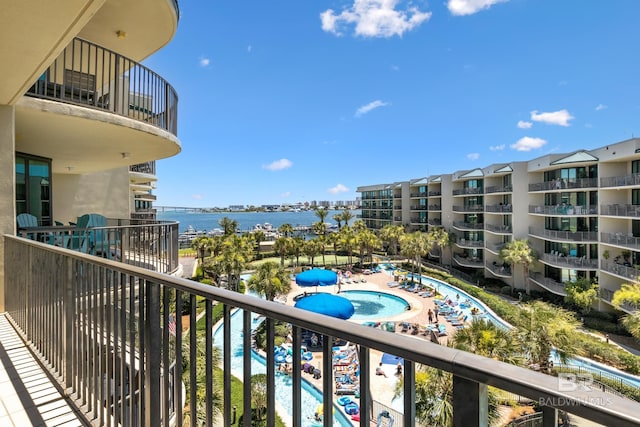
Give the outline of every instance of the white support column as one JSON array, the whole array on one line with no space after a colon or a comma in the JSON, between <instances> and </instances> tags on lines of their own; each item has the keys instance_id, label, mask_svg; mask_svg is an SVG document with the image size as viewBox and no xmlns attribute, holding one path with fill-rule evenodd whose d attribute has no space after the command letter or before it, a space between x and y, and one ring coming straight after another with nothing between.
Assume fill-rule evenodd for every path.
<instances>
[{"instance_id":1,"label":"white support column","mask_svg":"<svg viewBox=\"0 0 640 427\"><path fill-rule=\"evenodd\" d=\"M0 312L5 312L5 290L4 255L4 240L1 236L5 234L11 234L15 235L16 230L15 195L15 106L0 105L0 169L3 173L0 173Z\"/></svg>"}]
</instances>

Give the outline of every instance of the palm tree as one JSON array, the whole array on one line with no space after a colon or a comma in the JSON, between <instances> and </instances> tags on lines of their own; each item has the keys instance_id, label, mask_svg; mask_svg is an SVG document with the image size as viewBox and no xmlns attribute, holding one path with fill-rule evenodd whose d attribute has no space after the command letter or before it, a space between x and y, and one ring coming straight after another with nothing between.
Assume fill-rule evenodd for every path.
<instances>
[{"instance_id":1,"label":"palm tree","mask_svg":"<svg viewBox=\"0 0 640 427\"><path fill-rule=\"evenodd\" d=\"M354 218L354 214L347 208L341 213L341 217L347 227L349 225L349 221L353 218Z\"/></svg>"},{"instance_id":2,"label":"palm tree","mask_svg":"<svg viewBox=\"0 0 640 427\"><path fill-rule=\"evenodd\" d=\"M336 233L331 233L326 236L325 239L328 244L332 245L334 254L335 261L335 265L339 264L338 263L337 253L340 242L341 237L340 236L340 232ZM323 264L326 265L324 261L324 249L323 252Z\"/></svg>"},{"instance_id":3,"label":"palm tree","mask_svg":"<svg viewBox=\"0 0 640 427\"><path fill-rule=\"evenodd\" d=\"M547 368L553 348L564 364L575 351L574 338L576 328L580 325L573 314L565 310L541 301L534 301L524 305L523 309L518 312L517 325L517 332L524 354L528 357L529 363L539 366L542 370Z\"/></svg>"},{"instance_id":4,"label":"palm tree","mask_svg":"<svg viewBox=\"0 0 640 427\"><path fill-rule=\"evenodd\" d=\"M291 289L291 281L289 275L282 266L276 262L268 261L259 266L254 274L250 278L247 284L248 288L252 290L261 296L264 296L267 300L272 301L279 295L288 294Z\"/></svg>"},{"instance_id":5,"label":"palm tree","mask_svg":"<svg viewBox=\"0 0 640 427\"><path fill-rule=\"evenodd\" d=\"M223 230L224 236L229 236L236 233L238 226L238 222L228 217L224 217L219 220L219 224Z\"/></svg>"},{"instance_id":6,"label":"palm tree","mask_svg":"<svg viewBox=\"0 0 640 427\"><path fill-rule=\"evenodd\" d=\"M519 240L515 240L508 242L504 248L500 252L500 258L505 262L511 265L517 265L519 264L523 266L523 273L525 284L525 290L528 295L530 293L529 276L529 266L536 261L536 257L534 251L529 245L528 241L524 239Z\"/></svg>"},{"instance_id":7,"label":"palm tree","mask_svg":"<svg viewBox=\"0 0 640 427\"><path fill-rule=\"evenodd\" d=\"M348 264L352 266L352 252L356 244L356 239L354 231L350 226L344 226L339 233L339 243L342 248L347 252L348 260Z\"/></svg>"},{"instance_id":8,"label":"palm tree","mask_svg":"<svg viewBox=\"0 0 640 427\"><path fill-rule=\"evenodd\" d=\"M338 230L340 230L342 226L342 214L340 213L338 214L336 214L332 217L336 222L338 226Z\"/></svg>"},{"instance_id":9,"label":"palm tree","mask_svg":"<svg viewBox=\"0 0 640 427\"><path fill-rule=\"evenodd\" d=\"M303 250L305 254L309 257L312 267L314 267L315 256L319 254L323 250L324 244L318 239L312 239L305 242Z\"/></svg>"},{"instance_id":10,"label":"palm tree","mask_svg":"<svg viewBox=\"0 0 640 427\"><path fill-rule=\"evenodd\" d=\"M281 261L281 265L284 266L285 258L289 252L290 243L291 237L278 237L274 243L274 250L280 257Z\"/></svg>"},{"instance_id":11,"label":"palm tree","mask_svg":"<svg viewBox=\"0 0 640 427\"><path fill-rule=\"evenodd\" d=\"M256 245L256 246L258 257L260 260L261 256L260 250L261 251L260 243L266 240L266 237L264 232L260 230L258 230L251 233L251 235Z\"/></svg>"},{"instance_id":12,"label":"palm tree","mask_svg":"<svg viewBox=\"0 0 640 427\"><path fill-rule=\"evenodd\" d=\"M380 230L379 235L380 239L386 244L389 251L391 255L396 255L397 253L399 242L401 238L405 232L403 227L399 225L395 225L387 224Z\"/></svg>"},{"instance_id":13,"label":"palm tree","mask_svg":"<svg viewBox=\"0 0 640 427\"><path fill-rule=\"evenodd\" d=\"M212 245L211 238L205 235L201 235L193 239L191 243L191 248L195 250L198 255L200 259L200 265L204 264L204 259L207 253L210 249Z\"/></svg>"},{"instance_id":14,"label":"palm tree","mask_svg":"<svg viewBox=\"0 0 640 427\"><path fill-rule=\"evenodd\" d=\"M380 246L380 240L372 231L368 230L364 230L356 235L356 239L360 248L361 258L361 267L363 267L365 262L363 255L369 255L370 263L374 262L372 257L373 253L373 250Z\"/></svg>"},{"instance_id":15,"label":"palm tree","mask_svg":"<svg viewBox=\"0 0 640 427\"><path fill-rule=\"evenodd\" d=\"M324 223L325 221L325 219L329 213L327 209L318 207L317 206L314 210L315 215L319 218L319 222Z\"/></svg>"},{"instance_id":16,"label":"palm tree","mask_svg":"<svg viewBox=\"0 0 640 427\"><path fill-rule=\"evenodd\" d=\"M294 237L291 242L292 242L290 249L290 252L293 257L295 257L295 265L299 267L299 258L303 253L305 245L305 240L301 237Z\"/></svg>"},{"instance_id":17,"label":"palm tree","mask_svg":"<svg viewBox=\"0 0 640 427\"><path fill-rule=\"evenodd\" d=\"M521 365L523 361L521 355L519 344L516 339L516 335L510 330L505 329L485 319L475 319L464 328L457 331L453 337L453 346L458 349L473 353L497 360L513 364Z\"/></svg>"},{"instance_id":18,"label":"palm tree","mask_svg":"<svg viewBox=\"0 0 640 427\"><path fill-rule=\"evenodd\" d=\"M278 227L278 232L285 237L291 237L295 231L293 226L289 223L285 223Z\"/></svg>"},{"instance_id":19,"label":"palm tree","mask_svg":"<svg viewBox=\"0 0 640 427\"><path fill-rule=\"evenodd\" d=\"M412 273L415 273L415 268L418 267L419 273L419 281L422 286L422 259L429 251L433 244L429 240L427 235L420 231L415 231L414 233L403 236L400 242L401 244L401 250L403 254L412 259Z\"/></svg>"},{"instance_id":20,"label":"palm tree","mask_svg":"<svg viewBox=\"0 0 640 427\"><path fill-rule=\"evenodd\" d=\"M247 238L235 235L231 235L226 238L224 242L224 248L221 255L218 257L227 276L227 284L228 288L237 291L239 286L240 275L245 267L251 260L253 249Z\"/></svg>"},{"instance_id":21,"label":"palm tree","mask_svg":"<svg viewBox=\"0 0 640 427\"><path fill-rule=\"evenodd\" d=\"M640 340L640 283L637 282L629 284L622 284L620 289L613 294L612 304L619 308L622 306L627 305L634 308L632 312L622 317L621 322L630 334L635 338Z\"/></svg>"},{"instance_id":22,"label":"palm tree","mask_svg":"<svg viewBox=\"0 0 640 427\"><path fill-rule=\"evenodd\" d=\"M432 241L435 247L439 248L441 256L440 259L440 263L443 264L443 259L442 255L444 248L448 246L449 240L449 235L443 227L434 227L428 230L429 241Z\"/></svg>"}]
</instances>

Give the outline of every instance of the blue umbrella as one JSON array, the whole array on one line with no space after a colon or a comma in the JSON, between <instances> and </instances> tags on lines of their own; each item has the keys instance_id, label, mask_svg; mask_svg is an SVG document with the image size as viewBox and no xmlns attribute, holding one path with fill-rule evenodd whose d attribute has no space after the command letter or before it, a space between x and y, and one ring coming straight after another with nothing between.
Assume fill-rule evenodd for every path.
<instances>
[{"instance_id":1,"label":"blue umbrella","mask_svg":"<svg viewBox=\"0 0 640 427\"><path fill-rule=\"evenodd\" d=\"M337 295L325 293L318 293L314 294L308 295L295 302L295 307L309 311L334 317L346 320L350 318L354 314L355 309L351 301L346 298Z\"/></svg>"},{"instance_id":2,"label":"blue umbrella","mask_svg":"<svg viewBox=\"0 0 640 427\"><path fill-rule=\"evenodd\" d=\"M307 270L296 275L296 284L300 286L326 286L333 285L337 283L337 273L333 271L324 269L316 269Z\"/></svg>"}]
</instances>

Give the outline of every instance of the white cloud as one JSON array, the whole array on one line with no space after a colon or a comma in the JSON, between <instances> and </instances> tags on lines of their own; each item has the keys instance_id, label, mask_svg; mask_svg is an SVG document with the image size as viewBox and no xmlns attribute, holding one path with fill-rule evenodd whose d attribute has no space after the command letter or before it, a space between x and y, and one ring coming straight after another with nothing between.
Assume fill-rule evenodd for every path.
<instances>
[{"instance_id":1,"label":"white cloud","mask_svg":"<svg viewBox=\"0 0 640 427\"><path fill-rule=\"evenodd\" d=\"M201 194L193 194L191 197L196 200L200 200L204 198L203 197Z\"/></svg>"},{"instance_id":2,"label":"white cloud","mask_svg":"<svg viewBox=\"0 0 640 427\"><path fill-rule=\"evenodd\" d=\"M337 184L337 185L329 189L328 188L328 192L332 194L336 194L346 192L350 191L349 190L347 187L342 184Z\"/></svg>"},{"instance_id":3,"label":"white cloud","mask_svg":"<svg viewBox=\"0 0 640 427\"><path fill-rule=\"evenodd\" d=\"M365 105L360 107L356 110L355 117L360 117L368 113L373 110L378 108L383 107L390 105L389 103L381 101L382 100L375 100Z\"/></svg>"},{"instance_id":4,"label":"white cloud","mask_svg":"<svg viewBox=\"0 0 640 427\"><path fill-rule=\"evenodd\" d=\"M208 67L210 64L210 59L205 57L201 57L199 61L200 66L203 67Z\"/></svg>"},{"instance_id":5,"label":"white cloud","mask_svg":"<svg viewBox=\"0 0 640 427\"><path fill-rule=\"evenodd\" d=\"M511 148L517 151L523 151L527 152L536 149L540 148L546 144L547 144L547 141L541 138L523 137L514 144L510 145Z\"/></svg>"},{"instance_id":6,"label":"white cloud","mask_svg":"<svg viewBox=\"0 0 640 427\"><path fill-rule=\"evenodd\" d=\"M474 161L478 159L479 159L480 155L479 153L470 153L466 155L467 159Z\"/></svg>"},{"instance_id":7,"label":"white cloud","mask_svg":"<svg viewBox=\"0 0 640 427\"><path fill-rule=\"evenodd\" d=\"M505 144L500 144L502 145L492 146L489 147L490 151L497 151L504 150L505 148Z\"/></svg>"},{"instance_id":8,"label":"white cloud","mask_svg":"<svg viewBox=\"0 0 640 427\"><path fill-rule=\"evenodd\" d=\"M533 123L521 120L517 122L517 127L521 129L530 129L532 126L532 124Z\"/></svg>"},{"instance_id":9,"label":"white cloud","mask_svg":"<svg viewBox=\"0 0 640 427\"><path fill-rule=\"evenodd\" d=\"M277 171L286 169L291 168L293 164L290 160L283 158L284 159L277 160L269 164L261 166L265 169L272 171Z\"/></svg>"},{"instance_id":10,"label":"white cloud","mask_svg":"<svg viewBox=\"0 0 640 427\"><path fill-rule=\"evenodd\" d=\"M608 106L603 104L598 104L595 109L596 111L600 111L608 108Z\"/></svg>"},{"instance_id":11,"label":"white cloud","mask_svg":"<svg viewBox=\"0 0 640 427\"><path fill-rule=\"evenodd\" d=\"M449 0L447 6L450 12L454 15L461 16L474 14L484 9L488 9L493 5L499 3L509 1L507 0Z\"/></svg>"},{"instance_id":12,"label":"white cloud","mask_svg":"<svg viewBox=\"0 0 640 427\"><path fill-rule=\"evenodd\" d=\"M545 112L539 113L535 110L531 112L531 120L538 122L542 122L547 124L565 126L565 127L570 126L569 121L575 118L565 109L554 112Z\"/></svg>"},{"instance_id":13,"label":"white cloud","mask_svg":"<svg viewBox=\"0 0 640 427\"><path fill-rule=\"evenodd\" d=\"M353 5L337 14L331 9L324 11L320 15L323 30L338 35L342 35L342 28L351 24L355 25L355 35L366 37L391 37L396 35L401 36L407 31L411 30L430 19L432 12L421 12L417 7L409 7L405 10L395 10L399 0L353 0Z\"/></svg>"}]
</instances>

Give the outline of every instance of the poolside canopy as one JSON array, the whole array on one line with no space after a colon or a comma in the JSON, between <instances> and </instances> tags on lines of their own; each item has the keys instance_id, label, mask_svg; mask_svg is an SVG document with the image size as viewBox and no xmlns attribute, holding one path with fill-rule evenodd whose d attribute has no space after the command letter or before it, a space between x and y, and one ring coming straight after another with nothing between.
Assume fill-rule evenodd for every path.
<instances>
[{"instance_id":1,"label":"poolside canopy","mask_svg":"<svg viewBox=\"0 0 640 427\"><path fill-rule=\"evenodd\" d=\"M324 286L335 285L337 282L337 273L330 270L314 268L300 273L296 275L296 284L300 286Z\"/></svg>"},{"instance_id":2,"label":"poolside canopy","mask_svg":"<svg viewBox=\"0 0 640 427\"><path fill-rule=\"evenodd\" d=\"M352 317L355 311L355 309L351 301L346 298L337 295L326 293L316 293L305 296L295 303L295 307L305 310L337 318L346 320Z\"/></svg>"}]
</instances>

